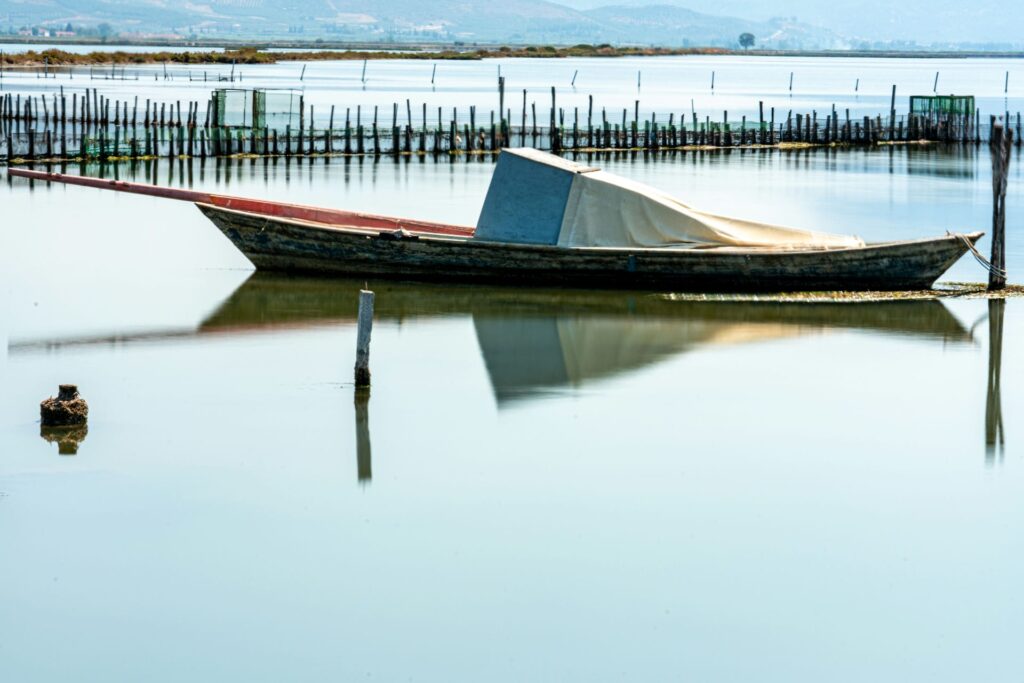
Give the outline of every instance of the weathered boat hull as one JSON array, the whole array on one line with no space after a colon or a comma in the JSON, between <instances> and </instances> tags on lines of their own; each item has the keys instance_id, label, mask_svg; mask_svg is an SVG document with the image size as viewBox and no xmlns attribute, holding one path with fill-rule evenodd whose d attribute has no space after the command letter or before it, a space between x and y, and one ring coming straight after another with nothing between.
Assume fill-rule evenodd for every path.
<instances>
[{"instance_id":1,"label":"weathered boat hull","mask_svg":"<svg viewBox=\"0 0 1024 683\"><path fill-rule=\"evenodd\" d=\"M441 281L473 281L518 284L559 284L592 287L666 288L677 291L736 292L851 290L895 291L929 288L968 248L956 235L912 241L872 244L859 248L791 251L727 248L703 249L643 249L573 248L497 243L448 236L349 229L234 210L200 203L199 207L259 270L337 276L370 276ZM980 232L966 236L973 242L982 237Z\"/></svg>"}]
</instances>

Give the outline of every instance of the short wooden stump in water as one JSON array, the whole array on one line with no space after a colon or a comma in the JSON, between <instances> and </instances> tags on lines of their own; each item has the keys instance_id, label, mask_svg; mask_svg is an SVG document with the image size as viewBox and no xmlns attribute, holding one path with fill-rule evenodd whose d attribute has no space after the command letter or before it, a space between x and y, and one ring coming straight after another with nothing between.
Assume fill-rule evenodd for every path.
<instances>
[{"instance_id":1,"label":"short wooden stump in water","mask_svg":"<svg viewBox=\"0 0 1024 683\"><path fill-rule=\"evenodd\" d=\"M80 396L76 385L61 384L56 398L51 397L41 402L40 407L41 422L40 436L48 442L58 444L58 450L61 455L75 455L79 445L87 435L88 404Z\"/></svg>"},{"instance_id":2,"label":"short wooden stump in water","mask_svg":"<svg viewBox=\"0 0 1024 683\"><path fill-rule=\"evenodd\" d=\"M59 388L58 396L49 398L41 402L40 408L41 424L45 427L60 427L84 425L87 421L88 415L88 405L85 400L80 397L77 386L69 384L61 384Z\"/></svg>"}]
</instances>

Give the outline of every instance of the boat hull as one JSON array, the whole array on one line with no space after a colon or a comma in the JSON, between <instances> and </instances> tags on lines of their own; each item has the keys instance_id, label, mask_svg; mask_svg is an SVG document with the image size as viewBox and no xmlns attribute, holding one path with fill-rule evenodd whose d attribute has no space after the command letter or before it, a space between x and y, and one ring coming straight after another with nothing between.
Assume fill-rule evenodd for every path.
<instances>
[{"instance_id":1,"label":"boat hull","mask_svg":"<svg viewBox=\"0 0 1024 683\"><path fill-rule=\"evenodd\" d=\"M450 236L351 229L234 210L199 202L198 207L259 270L333 276L367 276L438 281L471 281L527 285L551 284L594 287L670 289L674 291L743 292L854 290L898 291L929 288L968 249L961 238L950 235L933 239L875 244L857 248L795 251L726 248L704 249L647 249L571 248L489 242ZM973 232L968 238L975 242L982 234Z\"/></svg>"}]
</instances>

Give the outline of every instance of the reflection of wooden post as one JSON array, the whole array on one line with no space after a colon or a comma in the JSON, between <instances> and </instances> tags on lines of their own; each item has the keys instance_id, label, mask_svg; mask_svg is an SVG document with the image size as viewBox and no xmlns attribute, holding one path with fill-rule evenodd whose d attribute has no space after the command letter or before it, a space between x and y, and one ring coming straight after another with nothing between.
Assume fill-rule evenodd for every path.
<instances>
[{"instance_id":1,"label":"reflection of wooden post","mask_svg":"<svg viewBox=\"0 0 1024 683\"><path fill-rule=\"evenodd\" d=\"M990 273L989 290L1003 289L1006 284L1005 261L1005 198L1007 187L1008 166L1010 161L1010 151L1012 143L1012 131L999 124L993 123L990 141L990 148L992 159L993 194L994 201L993 210L992 242L991 263L994 270Z\"/></svg>"},{"instance_id":2,"label":"reflection of wooden post","mask_svg":"<svg viewBox=\"0 0 1024 683\"><path fill-rule=\"evenodd\" d=\"M374 301L374 292L361 289L359 298L356 359L354 372L355 376L356 389L370 387L369 354L369 348L372 328Z\"/></svg>"},{"instance_id":3,"label":"reflection of wooden post","mask_svg":"<svg viewBox=\"0 0 1024 683\"><path fill-rule=\"evenodd\" d=\"M368 412L369 390L356 390L354 399L355 413L357 464L357 477L359 482L370 482L372 478L371 444L368 423Z\"/></svg>"},{"instance_id":4,"label":"reflection of wooden post","mask_svg":"<svg viewBox=\"0 0 1024 683\"><path fill-rule=\"evenodd\" d=\"M1001 410L1001 389L1000 385L1001 365L1001 357L1005 300L1001 299L992 299L988 301L989 321L989 362L987 388L986 415L986 444L987 456L990 461L997 448L1001 453L1004 447L1004 434Z\"/></svg>"}]
</instances>

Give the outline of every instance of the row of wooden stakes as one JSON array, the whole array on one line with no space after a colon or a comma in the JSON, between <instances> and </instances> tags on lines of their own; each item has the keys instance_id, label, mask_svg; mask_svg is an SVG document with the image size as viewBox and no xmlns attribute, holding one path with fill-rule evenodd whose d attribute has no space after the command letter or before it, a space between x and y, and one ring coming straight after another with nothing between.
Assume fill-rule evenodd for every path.
<instances>
[{"instance_id":1,"label":"row of wooden stakes","mask_svg":"<svg viewBox=\"0 0 1024 683\"><path fill-rule=\"evenodd\" d=\"M378 108L374 106L372 124L362 122L362 107L346 109L344 127L335 128L335 109L332 105L326 127L316 129L314 107L306 108L300 96L298 115L288 118L298 126L247 128L215 125L208 105L201 121L199 102L158 103L146 100L140 117L137 98L133 103L105 98L94 88L68 98L62 91L48 97L7 93L0 97L0 126L6 159L101 157L268 155L447 153L494 151L506 146L530 146L558 153L567 150L683 149L689 147L725 147L795 143L810 144L874 145L882 142L941 141L949 143L979 144L983 138L980 112L942 117L914 115L852 118L848 109L843 117L834 109L825 116L788 112L784 121L777 123L774 107L766 118L762 101L757 122L731 121L725 111L720 121L670 114L663 124L655 113L641 121L637 100L631 121L627 109L622 110L621 122L612 122L603 108L596 123L592 96L582 123L579 108L573 108L569 122L565 109L556 108L554 88L547 126L539 126L536 104L531 105L532 121L528 122L525 90L520 126L512 125L512 111L507 109L498 121L491 110L489 126L478 126L476 107L469 107L468 122L455 108L447 122L439 107L435 126L428 123L426 105L422 105L422 126L413 125L411 103L406 100L407 123L399 125L399 104L393 104L391 126L386 128L378 121ZM1015 118L1020 143L1021 116ZM1008 111L1003 123L1012 129Z\"/></svg>"}]
</instances>

